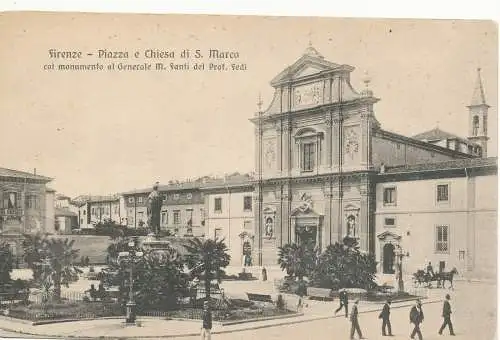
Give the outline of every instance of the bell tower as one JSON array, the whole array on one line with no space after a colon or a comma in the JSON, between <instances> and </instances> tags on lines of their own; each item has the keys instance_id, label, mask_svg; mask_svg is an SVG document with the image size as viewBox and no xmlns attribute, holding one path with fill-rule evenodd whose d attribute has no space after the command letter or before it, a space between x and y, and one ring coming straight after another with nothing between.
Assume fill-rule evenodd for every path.
<instances>
[{"instance_id":1,"label":"bell tower","mask_svg":"<svg viewBox=\"0 0 500 340\"><path fill-rule=\"evenodd\" d=\"M477 68L477 78L472 97L471 103L468 107L469 111L469 135L468 140L481 146L481 157L487 157L487 144L489 139L487 130L488 124L488 110L490 106L486 102L485 95L480 72L481 68Z\"/></svg>"}]
</instances>

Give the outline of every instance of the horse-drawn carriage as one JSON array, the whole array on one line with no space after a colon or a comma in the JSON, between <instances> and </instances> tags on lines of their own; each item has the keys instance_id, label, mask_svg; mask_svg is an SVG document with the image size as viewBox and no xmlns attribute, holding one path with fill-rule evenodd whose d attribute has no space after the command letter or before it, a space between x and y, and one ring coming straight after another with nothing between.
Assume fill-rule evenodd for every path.
<instances>
[{"instance_id":1,"label":"horse-drawn carriage","mask_svg":"<svg viewBox=\"0 0 500 340\"><path fill-rule=\"evenodd\" d=\"M433 275L423 270L417 270L417 272L413 274L413 280L415 287L419 287L424 286L429 288L432 287L432 283L436 281L436 287L439 288L453 288L453 279L454 275L458 274L457 268L453 268L450 272L440 272ZM445 287L445 282L449 282L449 286Z\"/></svg>"}]
</instances>

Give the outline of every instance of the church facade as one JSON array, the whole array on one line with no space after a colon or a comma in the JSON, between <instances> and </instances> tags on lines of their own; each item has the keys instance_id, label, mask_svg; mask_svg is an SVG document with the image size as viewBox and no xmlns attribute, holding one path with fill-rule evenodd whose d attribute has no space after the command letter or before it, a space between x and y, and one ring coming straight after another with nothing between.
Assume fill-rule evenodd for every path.
<instances>
[{"instance_id":1,"label":"church facade","mask_svg":"<svg viewBox=\"0 0 500 340\"><path fill-rule=\"evenodd\" d=\"M473 144L478 148L462 149L448 147L415 138L407 137L384 130L376 118L375 109L378 100L369 88L369 81L365 80L366 88L358 91L351 86L350 75L355 70L352 66L328 61L310 45L301 57L271 80L275 95L267 109L258 111L251 120L255 127L255 156L256 172L254 202L254 250L254 264L271 265L276 264L278 247L290 243L312 242L319 251L347 236L357 238L362 250L375 254L377 249L375 223L376 197L376 185L380 168L387 165L402 166L422 163L475 158L482 154L480 144Z\"/></svg>"}]
</instances>

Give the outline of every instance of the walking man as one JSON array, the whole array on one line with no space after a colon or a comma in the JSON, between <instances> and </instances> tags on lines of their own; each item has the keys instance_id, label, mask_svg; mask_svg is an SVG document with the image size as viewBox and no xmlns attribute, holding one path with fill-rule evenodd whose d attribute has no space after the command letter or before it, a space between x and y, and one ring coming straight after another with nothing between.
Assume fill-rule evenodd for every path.
<instances>
[{"instance_id":1,"label":"walking man","mask_svg":"<svg viewBox=\"0 0 500 340\"><path fill-rule=\"evenodd\" d=\"M422 308L422 306L420 300L417 300L416 304L413 306L410 312L410 323L414 323L414 328L410 336L411 339L414 339L416 334L418 334L419 340L423 340L422 334L420 328L420 324L423 322L424 318L424 314Z\"/></svg>"},{"instance_id":2,"label":"walking man","mask_svg":"<svg viewBox=\"0 0 500 340\"><path fill-rule=\"evenodd\" d=\"M335 310L335 314L337 314L343 307L345 310L345 317L348 318L348 295L346 290L345 289L341 289L339 295L339 300L340 304L338 309Z\"/></svg>"},{"instance_id":3,"label":"walking man","mask_svg":"<svg viewBox=\"0 0 500 340\"><path fill-rule=\"evenodd\" d=\"M208 301L205 301L204 303L202 316L203 322L203 326L201 332L201 340L210 340L211 338L212 318L212 314L210 310Z\"/></svg>"},{"instance_id":4,"label":"walking man","mask_svg":"<svg viewBox=\"0 0 500 340\"><path fill-rule=\"evenodd\" d=\"M445 329L448 324L449 327L449 331L451 336L455 336L452 323L451 320L451 306L449 301L450 299L450 295L446 293L446 299L443 304L442 316L444 320L442 325L439 330L438 334L442 335L443 330Z\"/></svg>"},{"instance_id":5,"label":"walking man","mask_svg":"<svg viewBox=\"0 0 500 340\"><path fill-rule=\"evenodd\" d=\"M359 339L364 339L361 332L358 320L358 305L359 301L360 300L356 299L352 308L351 313L350 319L351 323L350 339L353 340L354 338L354 333L357 332Z\"/></svg>"},{"instance_id":6,"label":"walking man","mask_svg":"<svg viewBox=\"0 0 500 340\"><path fill-rule=\"evenodd\" d=\"M390 316L390 309L391 301L389 298L384 305L382 310L379 316L380 319L382 319L382 335L385 336L393 336L391 327ZM386 334L386 327L388 332Z\"/></svg>"}]
</instances>

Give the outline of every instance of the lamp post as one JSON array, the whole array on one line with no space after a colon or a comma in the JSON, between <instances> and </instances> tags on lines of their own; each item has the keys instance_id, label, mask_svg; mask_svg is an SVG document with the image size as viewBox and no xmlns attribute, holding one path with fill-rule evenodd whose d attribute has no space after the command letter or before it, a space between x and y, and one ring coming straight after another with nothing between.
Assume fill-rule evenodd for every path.
<instances>
[{"instance_id":1,"label":"lamp post","mask_svg":"<svg viewBox=\"0 0 500 340\"><path fill-rule=\"evenodd\" d=\"M121 252L119 254L119 258L125 261L129 262L130 267L129 288L129 300L126 305L126 324L134 324L136 319L136 305L134 297L133 284L133 268L136 263L141 259L143 255L142 251L135 251L135 245L136 245L134 241L131 241L128 243L129 251Z\"/></svg>"},{"instance_id":2,"label":"lamp post","mask_svg":"<svg viewBox=\"0 0 500 340\"><path fill-rule=\"evenodd\" d=\"M398 292L404 292L403 271L403 257L408 256L409 256L409 253L405 254L403 250L399 244L397 244L395 248L395 254L397 258L398 262L397 261L398 271Z\"/></svg>"}]
</instances>

